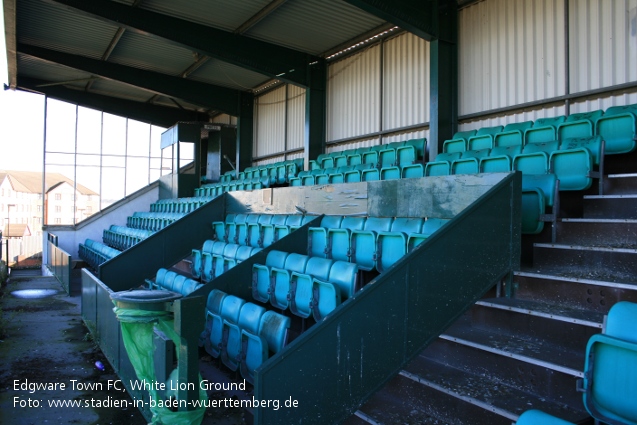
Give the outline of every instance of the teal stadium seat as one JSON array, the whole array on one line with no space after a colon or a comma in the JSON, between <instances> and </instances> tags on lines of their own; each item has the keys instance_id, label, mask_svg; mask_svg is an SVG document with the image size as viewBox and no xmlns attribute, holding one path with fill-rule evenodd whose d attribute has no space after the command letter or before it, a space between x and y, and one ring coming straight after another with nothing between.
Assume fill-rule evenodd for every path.
<instances>
[{"instance_id":1,"label":"teal stadium seat","mask_svg":"<svg viewBox=\"0 0 637 425\"><path fill-rule=\"evenodd\" d=\"M533 121L526 121L524 122L507 124L502 131L494 135L494 147L524 146L524 132L533 126Z\"/></svg>"},{"instance_id":2,"label":"teal stadium seat","mask_svg":"<svg viewBox=\"0 0 637 425\"><path fill-rule=\"evenodd\" d=\"M290 253L287 257L283 268L271 267L272 283L272 289L270 295L270 304L275 307L283 310L287 309L289 305L290 280L292 272L305 273L305 271L309 257L300 254Z\"/></svg>"},{"instance_id":3,"label":"teal stadium seat","mask_svg":"<svg viewBox=\"0 0 637 425\"><path fill-rule=\"evenodd\" d=\"M424 175L424 168L423 164L411 164L413 165L408 165L403 167L402 170L402 178L422 178Z\"/></svg>"},{"instance_id":4,"label":"teal stadium seat","mask_svg":"<svg viewBox=\"0 0 637 425\"><path fill-rule=\"evenodd\" d=\"M513 158L512 167L513 170L520 171L524 174L545 174L549 172L549 155L554 151L558 150L559 146L559 142L555 140L550 142L541 142L526 145L523 149L522 154L517 155Z\"/></svg>"},{"instance_id":5,"label":"teal stadium seat","mask_svg":"<svg viewBox=\"0 0 637 425\"><path fill-rule=\"evenodd\" d=\"M227 321L231 323L237 323L241 309L246 302L242 299L232 295L226 295L223 299L219 313L210 312L211 320L212 320L210 338L211 355L217 359L220 355L222 350L223 336L224 321Z\"/></svg>"},{"instance_id":6,"label":"teal stadium seat","mask_svg":"<svg viewBox=\"0 0 637 425\"><path fill-rule=\"evenodd\" d=\"M205 313L206 315L204 330L201 335L199 341L199 345L204 347L206 351L215 358L219 356L220 352L215 346L213 349L211 342L211 338L213 322L213 316L220 317L221 311L221 307L225 298L228 295L224 292L216 289L213 289L209 294L207 300Z\"/></svg>"},{"instance_id":7,"label":"teal stadium seat","mask_svg":"<svg viewBox=\"0 0 637 425\"><path fill-rule=\"evenodd\" d=\"M328 237L327 258L331 258L335 260L345 261L349 261L350 257L350 235L353 230L362 230L365 224L366 217L353 217L345 216L342 221L340 228L336 229L334 228L328 229Z\"/></svg>"},{"instance_id":8,"label":"teal stadium seat","mask_svg":"<svg viewBox=\"0 0 637 425\"><path fill-rule=\"evenodd\" d=\"M461 158L463 152L457 151L458 152L446 153L442 153L438 154L434 161L429 162L425 164L425 176L437 176L450 175L451 171L451 163L456 160Z\"/></svg>"},{"instance_id":9,"label":"teal stadium seat","mask_svg":"<svg viewBox=\"0 0 637 425\"><path fill-rule=\"evenodd\" d=\"M306 318L313 314L315 307L315 300L317 304L319 300L314 298L315 279L326 281L329 277L330 270L335 260L316 257L312 257L308 260L305 273L292 272L290 283L290 303L289 307L291 312L299 317Z\"/></svg>"},{"instance_id":10,"label":"teal stadium seat","mask_svg":"<svg viewBox=\"0 0 637 425\"><path fill-rule=\"evenodd\" d=\"M283 268L286 260L289 255L288 253L276 250L271 250L266 257L265 265L258 264L254 264L252 270L252 295L255 300L264 303L268 302L270 298L272 290L272 278L271 269L272 267Z\"/></svg>"},{"instance_id":11,"label":"teal stadium seat","mask_svg":"<svg viewBox=\"0 0 637 425\"><path fill-rule=\"evenodd\" d=\"M390 231L382 231L378 232L376 254L376 269L382 273L390 267L407 253L407 244L409 235L416 234L420 234L424 221L422 218L407 218L397 217L393 222Z\"/></svg>"},{"instance_id":12,"label":"teal stadium seat","mask_svg":"<svg viewBox=\"0 0 637 425\"><path fill-rule=\"evenodd\" d=\"M558 140L557 133L557 127L566 120L566 116L556 116L558 117L544 118L540 118L535 121L532 128L528 129L524 132L524 145L536 143L552 142L553 141Z\"/></svg>"},{"instance_id":13,"label":"teal stadium seat","mask_svg":"<svg viewBox=\"0 0 637 425\"><path fill-rule=\"evenodd\" d=\"M310 227L308 230L308 251L307 249L308 256L315 257L320 257L327 258L328 252L328 239L327 235L328 229L332 228L336 229L340 227L343 220L343 216L324 216L321 220L320 227Z\"/></svg>"},{"instance_id":14,"label":"teal stadium seat","mask_svg":"<svg viewBox=\"0 0 637 425\"><path fill-rule=\"evenodd\" d=\"M315 279L313 287L313 316L316 321L320 321L328 314L338 307L342 301L352 296L356 290L358 271L358 266L353 263L349 263L341 261L335 261L331 267L327 281Z\"/></svg>"},{"instance_id":15,"label":"teal stadium seat","mask_svg":"<svg viewBox=\"0 0 637 425\"><path fill-rule=\"evenodd\" d=\"M456 132L452 139L443 142L443 153L448 153L463 152L467 150L468 139L476 135L476 130L469 130L471 131Z\"/></svg>"},{"instance_id":16,"label":"teal stadium seat","mask_svg":"<svg viewBox=\"0 0 637 425\"><path fill-rule=\"evenodd\" d=\"M490 152L489 147L484 149L476 150L471 150L463 152L461 158L453 161L451 164L451 174L477 174L480 168L479 164L481 159L488 156Z\"/></svg>"},{"instance_id":17,"label":"teal stadium seat","mask_svg":"<svg viewBox=\"0 0 637 425\"><path fill-rule=\"evenodd\" d=\"M603 116L598 119L596 125L596 134L601 136L605 143L605 154L620 154L632 152L635 148L637 143L637 104L634 105L620 106L608 108Z\"/></svg>"},{"instance_id":18,"label":"teal stadium seat","mask_svg":"<svg viewBox=\"0 0 637 425\"><path fill-rule=\"evenodd\" d=\"M476 133L476 135L469 138L467 144L467 150L475 150L490 149L494 147L494 136L503 130L503 126L495 126L491 127L484 127L479 129Z\"/></svg>"},{"instance_id":19,"label":"teal stadium seat","mask_svg":"<svg viewBox=\"0 0 637 425\"><path fill-rule=\"evenodd\" d=\"M522 153L522 145L511 145L509 146L497 146L491 150L488 157L481 158L479 166L482 173L501 172L508 172L512 170L512 162L514 157Z\"/></svg>"},{"instance_id":20,"label":"teal stadium seat","mask_svg":"<svg viewBox=\"0 0 637 425\"><path fill-rule=\"evenodd\" d=\"M290 326L290 319L273 311L267 311L262 315L260 324L258 334L253 334L246 330L242 330L242 347L241 374L249 383L254 383L254 371L269 358L270 353L275 354L279 352L285 345L287 341L288 330Z\"/></svg>"},{"instance_id":21,"label":"teal stadium seat","mask_svg":"<svg viewBox=\"0 0 637 425\"><path fill-rule=\"evenodd\" d=\"M396 148L397 163L400 167L404 167L424 161L426 145L426 138L421 138L419 139L412 139L405 141L403 145Z\"/></svg>"},{"instance_id":22,"label":"teal stadium seat","mask_svg":"<svg viewBox=\"0 0 637 425\"><path fill-rule=\"evenodd\" d=\"M224 318L223 325L223 338L221 348L221 360L230 370L234 371L238 370L241 360L242 345L241 336L242 329L256 335L258 331L261 319L266 310L262 307L256 305L252 303L244 303L240 310L236 324L229 320Z\"/></svg>"},{"instance_id":23,"label":"teal stadium seat","mask_svg":"<svg viewBox=\"0 0 637 425\"><path fill-rule=\"evenodd\" d=\"M598 110L589 112L572 114L567 117L564 123L560 124L558 127L558 139L562 141L573 138L592 137L594 134L596 122L603 114L603 110Z\"/></svg>"},{"instance_id":24,"label":"teal stadium seat","mask_svg":"<svg viewBox=\"0 0 637 425\"><path fill-rule=\"evenodd\" d=\"M401 177L401 171L400 167L396 166L387 166L389 167L385 167L381 168L380 173L380 179L383 180L389 180L400 179Z\"/></svg>"},{"instance_id":25,"label":"teal stadium seat","mask_svg":"<svg viewBox=\"0 0 637 425\"><path fill-rule=\"evenodd\" d=\"M350 237L350 262L358 264L359 269L367 271L374 269L376 265L376 256L377 238L378 232L386 232L390 230L394 219L390 217L368 217L362 230L352 230Z\"/></svg>"},{"instance_id":26,"label":"teal stadium seat","mask_svg":"<svg viewBox=\"0 0 637 425\"><path fill-rule=\"evenodd\" d=\"M410 234L408 238L408 252L410 252L443 226L449 221L449 219L433 218L427 218L423 225L421 230L419 234Z\"/></svg>"}]
</instances>

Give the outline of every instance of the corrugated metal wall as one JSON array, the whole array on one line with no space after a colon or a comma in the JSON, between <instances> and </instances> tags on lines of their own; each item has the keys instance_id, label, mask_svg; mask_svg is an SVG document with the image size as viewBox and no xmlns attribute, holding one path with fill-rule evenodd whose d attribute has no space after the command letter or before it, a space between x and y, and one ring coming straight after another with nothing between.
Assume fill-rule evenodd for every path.
<instances>
[{"instance_id":1,"label":"corrugated metal wall","mask_svg":"<svg viewBox=\"0 0 637 425\"><path fill-rule=\"evenodd\" d=\"M569 0L570 50L570 68L571 92L583 91L620 84L637 80L637 0Z\"/></svg>"},{"instance_id":2,"label":"corrugated metal wall","mask_svg":"<svg viewBox=\"0 0 637 425\"><path fill-rule=\"evenodd\" d=\"M253 145L253 157L259 157L284 151L285 135L285 118L286 88L283 86L261 96L255 98L255 137Z\"/></svg>"},{"instance_id":3,"label":"corrugated metal wall","mask_svg":"<svg viewBox=\"0 0 637 425\"><path fill-rule=\"evenodd\" d=\"M292 85L288 85L287 122L287 150L304 147L305 115L305 89Z\"/></svg>"},{"instance_id":4,"label":"corrugated metal wall","mask_svg":"<svg viewBox=\"0 0 637 425\"><path fill-rule=\"evenodd\" d=\"M327 140L332 141L376 132L380 130L380 45L375 45L362 52L330 64L328 68L327 97L328 110L327 115Z\"/></svg>"},{"instance_id":5,"label":"corrugated metal wall","mask_svg":"<svg viewBox=\"0 0 637 425\"><path fill-rule=\"evenodd\" d=\"M383 46L383 130L387 130L429 122L429 43L424 40L409 33L406 33L386 41Z\"/></svg>"},{"instance_id":6,"label":"corrugated metal wall","mask_svg":"<svg viewBox=\"0 0 637 425\"><path fill-rule=\"evenodd\" d=\"M459 14L459 114L464 115L548 98L565 94L564 21L564 0L488 0L462 9Z\"/></svg>"},{"instance_id":7,"label":"corrugated metal wall","mask_svg":"<svg viewBox=\"0 0 637 425\"><path fill-rule=\"evenodd\" d=\"M213 123L224 124L233 125L237 125L237 117L228 115L226 114L220 114L222 115L215 116L212 120Z\"/></svg>"}]
</instances>

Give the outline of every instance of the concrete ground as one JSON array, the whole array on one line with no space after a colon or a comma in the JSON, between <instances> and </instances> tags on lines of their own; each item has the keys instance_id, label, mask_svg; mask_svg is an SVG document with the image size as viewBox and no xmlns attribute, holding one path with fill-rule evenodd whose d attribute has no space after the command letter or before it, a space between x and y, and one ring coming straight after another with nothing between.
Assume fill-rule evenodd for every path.
<instances>
[{"instance_id":1,"label":"concrete ground","mask_svg":"<svg viewBox=\"0 0 637 425\"><path fill-rule=\"evenodd\" d=\"M108 382L118 379L102 353L92 341L81 319L79 292L68 297L55 277L42 277L32 272L20 277L20 272L15 270L7 284L0 289L0 424L24 425L33 424L146 424L140 412L134 407L111 407L119 400L131 400L126 393L107 388ZM51 290L52 295L36 298L18 298L16 292L24 289ZM54 407L50 403L81 403L79 407L60 406ZM100 361L106 366L104 371L97 370L95 361ZM35 389L28 385L39 385Z\"/></svg>"}]
</instances>

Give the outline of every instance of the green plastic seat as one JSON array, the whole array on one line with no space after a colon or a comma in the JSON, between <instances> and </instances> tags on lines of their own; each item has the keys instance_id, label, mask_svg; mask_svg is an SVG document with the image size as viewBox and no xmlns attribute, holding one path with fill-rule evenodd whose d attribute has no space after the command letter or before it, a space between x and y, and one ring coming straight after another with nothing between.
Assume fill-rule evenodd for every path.
<instances>
[{"instance_id":1,"label":"green plastic seat","mask_svg":"<svg viewBox=\"0 0 637 425\"><path fill-rule=\"evenodd\" d=\"M313 314L315 308L314 303L314 293L315 279L322 280L326 280L329 278L330 270L335 260L316 257L310 257L306 266L306 273L293 272L291 276L290 285L290 311L299 317L306 318Z\"/></svg>"},{"instance_id":2,"label":"green plastic seat","mask_svg":"<svg viewBox=\"0 0 637 425\"><path fill-rule=\"evenodd\" d=\"M346 217L342 220L340 228L336 229L332 228L328 229L328 247L327 258L331 258L335 260L345 261L349 261L350 257L350 235L353 230L362 230L365 224L366 217Z\"/></svg>"},{"instance_id":3,"label":"green plastic seat","mask_svg":"<svg viewBox=\"0 0 637 425\"><path fill-rule=\"evenodd\" d=\"M223 333L220 356L223 364L233 371L237 370L240 364L242 347L241 340L241 330L245 330L257 335L261 318L265 312L264 308L251 303L245 303L241 308L236 324L228 319L224 319L223 324Z\"/></svg>"},{"instance_id":4,"label":"green plastic seat","mask_svg":"<svg viewBox=\"0 0 637 425\"><path fill-rule=\"evenodd\" d=\"M270 298L272 290L271 267L282 268L285 266L285 261L289 255L289 253L276 250L272 250L267 254L265 265L258 264L254 264L252 270L252 295L255 300L264 303L268 302Z\"/></svg>"},{"instance_id":5,"label":"green plastic seat","mask_svg":"<svg viewBox=\"0 0 637 425\"><path fill-rule=\"evenodd\" d=\"M605 114L597 120L595 134L601 136L605 143L605 154L619 154L632 152L637 147L637 105L628 105L626 106L614 107L608 108Z\"/></svg>"},{"instance_id":6,"label":"green plastic seat","mask_svg":"<svg viewBox=\"0 0 637 425\"><path fill-rule=\"evenodd\" d=\"M495 126L491 127L484 127L479 129L476 133L476 135L469 138L467 144L467 150L477 150L490 149L494 147L494 136L503 130L503 126Z\"/></svg>"},{"instance_id":7,"label":"green plastic seat","mask_svg":"<svg viewBox=\"0 0 637 425\"><path fill-rule=\"evenodd\" d=\"M270 295L270 304L277 308L284 310L288 308L289 304L290 280L292 272L304 273L309 257L300 254L292 253L287 256L287 257L283 268L271 267L272 283L272 289Z\"/></svg>"},{"instance_id":8,"label":"green plastic seat","mask_svg":"<svg viewBox=\"0 0 637 425\"><path fill-rule=\"evenodd\" d=\"M517 420L516 425L576 425L572 423L553 416L539 410L529 410L523 413Z\"/></svg>"},{"instance_id":9,"label":"green plastic seat","mask_svg":"<svg viewBox=\"0 0 637 425\"><path fill-rule=\"evenodd\" d=\"M408 165L403 167L402 170L402 178L420 178L424 177L424 166L421 164L411 164L413 165Z\"/></svg>"},{"instance_id":10,"label":"green plastic seat","mask_svg":"<svg viewBox=\"0 0 637 425\"><path fill-rule=\"evenodd\" d=\"M442 153L448 153L463 152L467 150L468 139L476 135L476 130L469 130L471 131L456 132L452 139L446 140L443 143L443 148Z\"/></svg>"},{"instance_id":11,"label":"green plastic seat","mask_svg":"<svg viewBox=\"0 0 637 425\"><path fill-rule=\"evenodd\" d=\"M211 326L210 343L213 357L218 358L223 349L224 339L224 322L237 323L241 309L245 303L243 299L232 295L226 295L223 299L219 313L210 312L212 322Z\"/></svg>"},{"instance_id":12,"label":"green plastic seat","mask_svg":"<svg viewBox=\"0 0 637 425\"><path fill-rule=\"evenodd\" d=\"M216 289L213 289L209 294L207 300L205 312L206 320L203 332L201 334L199 340L199 345L204 347L207 352L215 357L218 357L220 351L214 351L211 343L212 321L213 314L214 315L220 316L221 308L224 298L228 295L224 292Z\"/></svg>"},{"instance_id":13,"label":"green plastic seat","mask_svg":"<svg viewBox=\"0 0 637 425\"><path fill-rule=\"evenodd\" d=\"M397 217L393 222L390 231L379 231L377 237L376 260L376 269L382 273L390 267L407 253L407 245L409 234L420 234L424 220L421 218L407 218Z\"/></svg>"},{"instance_id":14,"label":"green plastic seat","mask_svg":"<svg viewBox=\"0 0 637 425\"><path fill-rule=\"evenodd\" d=\"M401 171L400 167L396 166L390 166L388 167L383 167L380 171L380 179L383 180L389 180L400 179L401 177Z\"/></svg>"},{"instance_id":15,"label":"green plastic seat","mask_svg":"<svg viewBox=\"0 0 637 425\"><path fill-rule=\"evenodd\" d=\"M489 147L484 149L476 150L472 150L463 152L461 158L453 161L451 164L451 174L477 174L479 170L480 159L488 156L490 152Z\"/></svg>"},{"instance_id":16,"label":"green plastic seat","mask_svg":"<svg viewBox=\"0 0 637 425\"><path fill-rule=\"evenodd\" d=\"M328 239L327 235L328 229L339 229L344 216L323 216L320 227L310 227L308 230L308 248L307 250L308 256L315 257L320 257L327 258L328 248Z\"/></svg>"},{"instance_id":17,"label":"green plastic seat","mask_svg":"<svg viewBox=\"0 0 637 425\"><path fill-rule=\"evenodd\" d=\"M350 261L357 264L359 269L368 271L374 269L376 265L376 249L378 232L386 232L390 230L394 219L390 217L368 217L362 230L352 230L350 237Z\"/></svg>"},{"instance_id":18,"label":"green plastic seat","mask_svg":"<svg viewBox=\"0 0 637 425\"><path fill-rule=\"evenodd\" d=\"M419 139L412 139L405 141L403 145L396 148L397 165L403 167L415 164L419 161L422 162L424 158L426 142L426 138L421 138Z\"/></svg>"},{"instance_id":19,"label":"green plastic seat","mask_svg":"<svg viewBox=\"0 0 637 425\"><path fill-rule=\"evenodd\" d=\"M427 218L422 227L420 233L413 233L408 236L408 252L410 252L423 242L434 233L446 224L450 219L432 218Z\"/></svg>"},{"instance_id":20,"label":"green plastic seat","mask_svg":"<svg viewBox=\"0 0 637 425\"><path fill-rule=\"evenodd\" d=\"M282 350L287 341L288 330L290 326L290 319L273 311L266 311L261 317L258 334L254 334L246 330L242 330L242 357L240 369L243 377L250 383L254 383L254 372L263 362L269 358L270 352L275 354Z\"/></svg>"},{"instance_id":21,"label":"green plastic seat","mask_svg":"<svg viewBox=\"0 0 637 425\"><path fill-rule=\"evenodd\" d=\"M557 130L558 140L564 140L573 138L590 137L594 136L595 126L597 121L603 114L602 110L591 111L591 112L571 114L566 118L565 122L559 125Z\"/></svg>"},{"instance_id":22,"label":"green plastic seat","mask_svg":"<svg viewBox=\"0 0 637 425\"><path fill-rule=\"evenodd\" d=\"M522 146L524 141L524 132L533 126L533 121L526 121L524 122L507 124L502 131L494 135L494 147Z\"/></svg>"},{"instance_id":23,"label":"green plastic seat","mask_svg":"<svg viewBox=\"0 0 637 425\"><path fill-rule=\"evenodd\" d=\"M453 161L461 158L462 152L454 152L450 153L442 153L438 154L434 161L429 162L425 164L425 176L436 176L449 175L451 172L451 164Z\"/></svg>"},{"instance_id":24,"label":"green plastic seat","mask_svg":"<svg viewBox=\"0 0 637 425\"><path fill-rule=\"evenodd\" d=\"M380 180L380 174L378 169L376 168L370 168L361 171L361 177L362 181L368 182L369 181L376 181Z\"/></svg>"},{"instance_id":25,"label":"green plastic seat","mask_svg":"<svg viewBox=\"0 0 637 425\"><path fill-rule=\"evenodd\" d=\"M508 172L512 170L512 163L513 157L522 153L522 145L512 145L510 146L497 146L492 149L488 157L480 158L479 171L483 173L496 172Z\"/></svg>"}]
</instances>

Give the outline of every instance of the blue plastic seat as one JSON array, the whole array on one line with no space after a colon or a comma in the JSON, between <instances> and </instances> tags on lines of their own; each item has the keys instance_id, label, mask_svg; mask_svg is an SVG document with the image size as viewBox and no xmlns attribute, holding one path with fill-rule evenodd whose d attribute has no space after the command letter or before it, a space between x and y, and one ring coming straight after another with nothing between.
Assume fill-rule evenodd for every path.
<instances>
[{"instance_id":1,"label":"blue plastic seat","mask_svg":"<svg viewBox=\"0 0 637 425\"><path fill-rule=\"evenodd\" d=\"M204 347L207 352L217 358L219 354L218 350L214 351L211 344L212 320L213 315L220 316L221 308L224 298L228 295L224 292L216 289L213 289L208 296L205 310L206 320L204 330L201 334L200 338L199 345Z\"/></svg>"},{"instance_id":2,"label":"blue plastic seat","mask_svg":"<svg viewBox=\"0 0 637 425\"><path fill-rule=\"evenodd\" d=\"M347 217L349 216L343 218L340 229L328 229L328 247L327 258L331 258L335 260L345 261L349 261L350 251L350 236L352 230L362 230L365 224L366 218L364 217Z\"/></svg>"},{"instance_id":3,"label":"blue plastic seat","mask_svg":"<svg viewBox=\"0 0 637 425\"><path fill-rule=\"evenodd\" d=\"M203 245L201 250L193 249L191 252L191 274L195 277L200 279L203 267L203 263L202 252L211 252L215 241L211 240L206 240Z\"/></svg>"},{"instance_id":4,"label":"blue plastic seat","mask_svg":"<svg viewBox=\"0 0 637 425\"><path fill-rule=\"evenodd\" d=\"M379 163L379 152L384 149L385 149L385 145L376 145L371 147L366 151L362 155L362 164L371 164L375 167L378 167Z\"/></svg>"},{"instance_id":5,"label":"blue plastic seat","mask_svg":"<svg viewBox=\"0 0 637 425\"><path fill-rule=\"evenodd\" d=\"M261 317L258 334L254 334L246 330L242 330L242 349L241 374L249 383L254 383L254 372L263 362L269 358L270 353L275 354L282 350L287 341L288 330L290 326L290 319L273 311L267 311Z\"/></svg>"},{"instance_id":6,"label":"blue plastic seat","mask_svg":"<svg viewBox=\"0 0 637 425\"><path fill-rule=\"evenodd\" d=\"M402 170L402 178L420 178L424 177L424 166L421 164L411 164L413 165L408 165L403 167Z\"/></svg>"},{"instance_id":7,"label":"blue plastic seat","mask_svg":"<svg viewBox=\"0 0 637 425\"><path fill-rule=\"evenodd\" d=\"M477 131L475 136L469 137L467 145L467 150L477 150L490 149L494 147L494 136L503 130L503 126L495 126L491 127L485 127L481 128Z\"/></svg>"},{"instance_id":8,"label":"blue plastic seat","mask_svg":"<svg viewBox=\"0 0 637 425\"><path fill-rule=\"evenodd\" d=\"M354 168L353 166L345 165L347 166L342 166L338 167L336 171L334 172L329 173L328 182L329 184L333 184L344 183L344 174L345 172L353 170Z\"/></svg>"},{"instance_id":9,"label":"blue plastic seat","mask_svg":"<svg viewBox=\"0 0 637 425\"><path fill-rule=\"evenodd\" d=\"M361 180L366 182L371 181L375 181L380 180L380 174L378 169L374 168L369 168L371 169L366 169L361 171Z\"/></svg>"},{"instance_id":10,"label":"blue plastic seat","mask_svg":"<svg viewBox=\"0 0 637 425\"><path fill-rule=\"evenodd\" d=\"M388 144L386 147L379 152L379 159L378 163L380 168L387 167L391 167L397 165L397 160L396 149Z\"/></svg>"},{"instance_id":11,"label":"blue plastic seat","mask_svg":"<svg viewBox=\"0 0 637 425\"><path fill-rule=\"evenodd\" d=\"M593 167L595 163L595 159L601 157L601 138L597 135L595 138L573 139L568 139L563 149L552 152L549 158L550 170L555 173L560 182L560 190L566 191L575 190L584 190L591 187L594 174Z\"/></svg>"},{"instance_id":12,"label":"blue plastic seat","mask_svg":"<svg viewBox=\"0 0 637 425\"><path fill-rule=\"evenodd\" d=\"M342 301L350 297L355 293L357 286L358 266L353 263L348 263L340 261L336 261L331 267L328 279L326 280L315 279L313 290L313 316L316 321L321 320L340 305Z\"/></svg>"},{"instance_id":13,"label":"blue plastic seat","mask_svg":"<svg viewBox=\"0 0 637 425\"><path fill-rule=\"evenodd\" d=\"M390 230L394 219L381 217L368 217L362 230L352 230L350 237L350 261L357 264L360 269L368 271L374 269L376 265L376 245L378 232L386 232Z\"/></svg>"},{"instance_id":14,"label":"blue plastic seat","mask_svg":"<svg viewBox=\"0 0 637 425\"><path fill-rule=\"evenodd\" d=\"M362 182L361 174L363 170L375 168L372 164L359 164L354 166L354 168L350 170L343 173L345 183L356 182Z\"/></svg>"},{"instance_id":15,"label":"blue plastic seat","mask_svg":"<svg viewBox=\"0 0 637 425\"><path fill-rule=\"evenodd\" d=\"M574 138L590 137L594 136L596 121L603 115L603 111L599 110L589 112L572 114L566 118L565 122L559 125L557 131L558 139L563 141L564 140Z\"/></svg>"},{"instance_id":16,"label":"blue plastic seat","mask_svg":"<svg viewBox=\"0 0 637 425\"><path fill-rule=\"evenodd\" d=\"M408 250L409 252L425 241L425 240L442 227L449 221L449 219L433 218L428 218L423 224L420 234L410 234L408 238Z\"/></svg>"},{"instance_id":17,"label":"blue plastic seat","mask_svg":"<svg viewBox=\"0 0 637 425\"><path fill-rule=\"evenodd\" d=\"M557 127L566 120L566 116L556 116L558 117L544 118L540 118L534 121L533 127L524 131L524 144L525 146L529 144L538 143L551 142L557 140Z\"/></svg>"},{"instance_id":18,"label":"blue plastic seat","mask_svg":"<svg viewBox=\"0 0 637 425\"><path fill-rule=\"evenodd\" d=\"M612 107L607 109L604 115L597 120L595 134L601 136L605 143L605 154L619 154L632 152L636 148L637 142L637 105L632 105Z\"/></svg>"},{"instance_id":19,"label":"blue plastic seat","mask_svg":"<svg viewBox=\"0 0 637 425\"><path fill-rule=\"evenodd\" d=\"M328 242L327 233L329 228L340 228L344 216L324 216L321 221L321 227L310 227L308 230L308 248L307 252L309 256L327 257L328 249Z\"/></svg>"},{"instance_id":20,"label":"blue plastic seat","mask_svg":"<svg viewBox=\"0 0 637 425\"><path fill-rule=\"evenodd\" d=\"M223 299L219 313L210 312L212 322L211 326L210 343L212 351L211 355L216 358L220 355L223 348L224 340L223 336L224 332L224 322L227 321L230 323L237 323L241 309L246 302L242 299L232 295L226 295Z\"/></svg>"},{"instance_id":21,"label":"blue plastic seat","mask_svg":"<svg viewBox=\"0 0 637 425\"><path fill-rule=\"evenodd\" d=\"M420 234L424 221L422 218L407 218L397 217L392 224L391 230L378 232L376 254L376 269L381 273L390 267L407 253L407 244L409 235L416 234Z\"/></svg>"},{"instance_id":22,"label":"blue plastic seat","mask_svg":"<svg viewBox=\"0 0 637 425\"><path fill-rule=\"evenodd\" d=\"M443 153L448 153L463 152L467 150L467 144L469 138L475 136L477 130L470 130L468 131L456 132L452 139L443 142Z\"/></svg>"},{"instance_id":23,"label":"blue plastic seat","mask_svg":"<svg viewBox=\"0 0 637 425\"><path fill-rule=\"evenodd\" d=\"M533 121L526 121L524 122L507 124L502 131L494 135L494 148L500 147L523 146L524 142L524 132L533 126Z\"/></svg>"},{"instance_id":24,"label":"blue plastic seat","mask_svg":"<svg viewBox=\"0 0 637 425\"><path fill-rule=\"evenodd\" d=\"M272 280L271 267L282 268L285 266L285 261L289 255L289 253L276 250L272 250L267 254L265 265L257 264L253 264L252 275L252 295L255 300L265 303L269 301L273 285Z\"/></svg>"},{"instance_id":25,"label":"blue plastic seat","mask_svg":"<svg viewBox=\"0 0 637 425\"><path fill-rule=\"evenodd\" d=\"M304 273L309 257L300 254L292 253L287 256L287 257L283 268L271 267L272 283L272 289L270 295L270 304L277 308L284 310L288 308L289 304L290 281L292 272Z\"/></svg>"},{"instance_id":26,"label":"blue plastic seat","mask_svg":"<svg viewBox=\"0 0 637 425\"><path fill-rule=\"evenodd\" d=\"M264 308L251 303L245 303L241 308L237 322L235 323L228 319L224 319L223 324L223 339L221 353L222 362L231 370L236 371L241 362L242 346L241 335L242 329L256 335L258 331L261 319L266 310Z\"/></svg>"},{"instance_id":27,"label":"blue plastic seat","mask_svg":"<svg viewBox=\"0 0 637 425\"><path fill-rule=\"evenodd\" d=\"M338 172L338 168L334 167L330 167L332 168L328 168L321 170L323 171L319 174L315 175L315 184L320 185L324 185L329 183L330 175L333 174L337 174Z\"/></svg>"},{"instance_id":28,"label":"blue plastic seat","mask_svg":"<svg viewBox=\"0 0 637 425\"><path fill-rule=\"evenodd\" d=\"M480 158L479 171L483 173L496 172L508 172L512 170L512 163L513 157L522 153L522 145L513 145L509 146L499 146L492 149L488 157Z\"/></svg>"},{"instance_id":29,"label":"blue plastic seat","mask_svg":"<svg viewBox=\"0 0 637 425\"><path fill-rule=\"evenodd\" d=\"M518 425L576 425L572 423L555 417L539 410L533 409L525 412L519 417L515 424Z\"/></svg>"},{"instance_id":30,"label":"blue plastic seat","mask_svg":"<svg viewBox=\"0 0 637 425\"><path fill-rule=\"evenodd\" d=\"M290 304L289 306L292 313L300 317L305 318L309 317L315 309L314 300L314 294L315 280L328 280L331 266L334 264L334 260L316 257L310 257L307 263L305 273L292 272L290 280Z\"/></svg>"},{"instance_id":31,"label":"blue plastic seat","mask_svg":"<svg viewBox=\"0 0 637 425\"><path fill-rule=\"evenodd\" d=\"M463 151L462 152L458 152L446 153L442 153L438 154L434 161L431 161L425 164L425 176L436 176L449 175L451 172L451 163L455 160L460 159Z\"/></svg>"},{"instance_id":32,"label":"blue plastic seat","mask_svg":"<svg viewBox=\"0 0 637 425\"><path fill-rule=\"evenodd\" d=\"M404 145L396 148L397 163L400 167L404 167L415 164L419 161L423 162L426 148L426 138L420 138L418 139L411 139L404 142Z\"/></svg>"},{"instance_id":33,"label":"blue plastic seat","mask_svg":"<svg viewBox=\"0 0 637 425\"><path fill-rule=\"evenodd\" d=\"M401 177L401 169L397 166L387 166L389 167L385 167L381 168L380 173L380 179L383 180L389 180L400 179Z\"/></svg>"},{"instance_id":34,"label":"blue plastic seat","mask_svg":"<svg viewBox=\"0 0 637 425\"><path fill-rule=\"evenodd\" d=\"M463 152L461 158L453 161L451 164L451 174L477 174L481 168L479 166L481 158L487 157L491 151L488 147L484 149L476 150L471 150Z\"/></svg>"},{"instance_id":35,"label":"blue plastic seat","mask_svg":"<svg viewBox=\"0 0 637 425\"><path fill-rule=\"evenodd\" d=\"M281 214L272 215L271 222L261 225L261 246L265 248L269 246L276 241L276 232L275 230L277 226L284 226L287 219L287 215Z\"/></svg>"},{"instance_id":36,"label":"blue plastic seat","mask_svg":"<svg viewBox=\"0 0 637 425\"><path fill-rule=\"evenodd\" d=\"M558 150L559 146L559 142L557 141L529 144L524 147L522 154L517 155L513 158L512 169L520 171L524 174L545 174L549 172L549 155L554 151Z\"/></svg>"}]
</instances>

